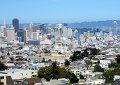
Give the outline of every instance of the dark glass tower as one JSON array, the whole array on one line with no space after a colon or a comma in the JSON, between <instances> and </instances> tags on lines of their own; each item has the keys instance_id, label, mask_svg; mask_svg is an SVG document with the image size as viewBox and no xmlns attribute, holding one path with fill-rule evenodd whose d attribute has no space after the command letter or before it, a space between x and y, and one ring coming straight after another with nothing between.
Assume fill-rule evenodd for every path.
<instances>
[{"instance_id":1,"label":"dark glass tower","mask_svg":"<svg viewBox=\"0 0 120 85\"><path fill-rule=\"evenodd\" d=\"M19 29L19 20L16 18L15 17L12 21L12 24L15 30L16 33Z\"/></svg>"},{"instance_id":2,"label":"dark glass tower","mask_svg":"<svg viewBox=\"0 0 120 85\"><path fill-rule=\"evenodd\" d=\"M26 40L26 31L25 33L24 29L21 29L17 30L17 38L19 42L24 42L25 44Z\"/></svg>"}]
</instances>

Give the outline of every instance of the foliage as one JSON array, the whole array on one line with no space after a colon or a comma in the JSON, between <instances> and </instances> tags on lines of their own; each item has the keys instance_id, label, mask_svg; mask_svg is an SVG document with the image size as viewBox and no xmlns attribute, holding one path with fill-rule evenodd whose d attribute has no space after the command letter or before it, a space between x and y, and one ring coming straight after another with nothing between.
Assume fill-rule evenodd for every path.
<instances>
[{"instance_id":1,"label":"foliage","mask_svg":"<svg viewBox=\"0 0 120 85\"><path fill-rule=\"evenodd\" d=\"M74 73L70 73L69 71L69 75L70 83L78 83L79 79L76 77Z\"/></svg>"},{"instance_id":2,"label":"foliage","mask_svg":"<svg viewBox=\"0 0 120 85\"><path fill-rule=\"evenodd\" d=\"M80 75L80 79L84 79L84 77L81 73Z\"/></svg>"},{"instance_id":3,"label":"foliage","mask_svg":"<svg viewBox=\"0 0 120 85\"><path fill-rule=\"evenodd\" d=\"M87 60L85 61L87 65L92 65L92 62L89 60Z\"/></svg>"},{"instance_id":4,"label":"foliage","mask_svg":"<svg viewBox=\"0 0 120 85\"><path fill-rule=\"evenodd\" d=\"M120 54L116 55L117 59L116 57L117 63L120 63Z\"/></svg>"},{"instance_id":5,"label":"foliage","mask_svg":"<svg viewBox=\"0 0 120 85\"><path fill-rule=\"evenodd\" d=\"M71 61L75 61L83 59L85 57L89 57L100 54L100 50L95 48L87 48L81 51L75 51L71 57L70 56Z\"/></svg>"},{"instance_id":6,"label":"foliage","mask_svg":"<svg viewBox=\"0 0 120 85\"><path fill-rule=\"evenodd\" d=\"M75 51L71 57L70 58L71 61L76 61L84 58L81 56L81 51Z\"/></svg>"},{"instance_id":7,"label":"foliage","mask_svg":"<svg viewBox=\"0 0 120 85\"><path fill-rule=\"evenodd\" d=\"M45 62L45 58L44 59L43 57L42 62Z\"/></svg>"},{"instance_id":8,"label":"foliage","mask_svg":"<svg viewBox=\"0 0 120 85\"><path fill-rule=\"evenodd\" d=\"M0 64L0 71L6 70L7 69L7 65L6 67L1 61Z\"/></svg>"},{"instance_id":9,"label":"foliage","mask_svg":"<svg viewBox=\"0 0 120 85\"><path fill-rule=\"evenodd\" d=\"M98 64L94 66L94 72L104 72L104 70L105 69L101 68Z\"/></svg>"},{"instance_id":10,"label":"foliage","mask_svg":"<svg viewBox=\"0 0 120 85\"><path fill-rule=\"evenodd\" d=\"M120 68L120 63L111 63L109 66L109 68Z\"/></svg>"},{"instance_id":11,"label":"foliage","mask_svg":"<svg viewBox=\"0 0 120 85\"><path fill-rule=\"evenodd\" d=\"M71 63L67 60L65 60L64 64L67 68L70 64Z\"/></svg>"},{"instance_id":12,"label":"foliage","mask_svg":"<svg viewBox=\"0 0 120 85\"><path fill-rule=\"evenodd\" d=\"M104 79L106 79L106 83L111 83L115 81L113 81L114 75L120 75L120 69L115 69L113 70L108 70L105 72L103 74Z\"/></svg>"},{"instance_id":13,"label":"foliage","mask_svg":"<svg viewBox=\"0 0 120 85\"><path fill-rule=\"evenodd\" d=\"M48 66L40 68L38 72L38 76L41 78L44 78L48 81L51 79L66 78L68 78L69 79L71 83L77 83L78 82L78 78L72 73L68 71L64 68L57 66L56 62L55 62L50 66Z\"/></svg>"}]
</instances>

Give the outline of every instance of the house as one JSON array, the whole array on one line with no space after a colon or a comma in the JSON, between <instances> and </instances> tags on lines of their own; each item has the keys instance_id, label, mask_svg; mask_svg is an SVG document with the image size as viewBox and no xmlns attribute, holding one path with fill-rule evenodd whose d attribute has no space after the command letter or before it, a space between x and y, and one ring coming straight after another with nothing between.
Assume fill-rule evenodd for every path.
<instances>
[{"instance_id":1,"label":"house","mask_svg":"<svg viewBox=\"0 0 120 85\"><path fill-rule=\"evenodd\" d=\"M40 78L36 77L32 78L29 78L25 79L22 83L29 85L35 85L36 83L40 83L38 84L42 83Z\"/></svg>"},{"instance_id":2,"label":"house","mask_svg":"<svg viewBox=\"0 0 120 85\"><path fill-rule=\"evenodd\" d=\"M100 68L108 68L109 66L110 63L111 65L111 61L106 59L102 60L100 60L100 64L98 64L102 67Z\"/></svg>"},{"instance_id":3,"label":"house","mask_svg":"<svg viewBox=\"0 0 120 85\"><path fill-rule=\"evenodd\" d=\"M116 80L120 80L120 75L114 75L114 80L113 78L114 82Z\"/></svg>"},{"instance_id":4,"label":"house","mask_svg":"<svg viewBox=\"0 0 120 85\"><path fill-rule=\"evenodd\" d=\"M69 84L69 80L64 78L60 79L56 80L56 79L48 81L43 82L42 81L42 85L67 85ZM41 84L35 84L37 85L41 85Z\"/></svg>"},{"instance_id":5,"label":"house","mask_svg":"<svg viewBox=\"0 0 120 85\"><path fill-rule=\"evenodd\" d=\"M8 69L10 70L0 71L0 75L12 76L10 77L14 80L15 79L19 79L30 78L34 76L37 76L37 72L35 70L23 69Z\"/></svg>"},{"instance_id":6,"label":"house","mask_svg":"<svg viewBox=\"0 0 120 85\"><path fill-rule=\"evenodd\" d=\"M0 74L0 81L3 82L3 85L14 85L14 83L11 77L12 76L6 76L6 74L2 74L1 76Z\"/></svg>"}]
</instances>

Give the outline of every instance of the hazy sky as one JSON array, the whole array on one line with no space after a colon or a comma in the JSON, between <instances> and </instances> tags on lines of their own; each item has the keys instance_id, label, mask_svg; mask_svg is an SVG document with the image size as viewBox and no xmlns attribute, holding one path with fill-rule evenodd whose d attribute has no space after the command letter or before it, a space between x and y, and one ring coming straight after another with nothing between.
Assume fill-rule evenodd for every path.
<instances>
[{"instance_id":1,"label":"hazy sky","mask_svg":"<svg viewBox=\"0 0 120 85\"><path fill-rule=\"evenodd\" d=\"M0 23L3 23L3 19L5 18L7 23L11 23L11 20L15 17L17 17L20 21L21 23L28 22L42 22L40 23L49 22L53 22L51 23L58 22L76 22L89 21L106 20L116 19L120 19L120 0L0 0Z\"/></svg>"}]
</instances>

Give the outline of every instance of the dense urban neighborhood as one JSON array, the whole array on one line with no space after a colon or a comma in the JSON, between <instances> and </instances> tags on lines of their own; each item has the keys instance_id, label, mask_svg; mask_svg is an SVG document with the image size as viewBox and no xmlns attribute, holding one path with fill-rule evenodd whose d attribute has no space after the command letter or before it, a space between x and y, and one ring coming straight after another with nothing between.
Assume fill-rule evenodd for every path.
<instances>
[{"instance_id":1,"label":"dense urban neighborhood","mask_svg":"<svg viewBox=\"0 0 120 85\"><path fill-rule=\"evenodd\" d=\"M80 34L78 29L74 29L70 28L67 24L54 24L56 25L48 24L35 24L31 23L29 24L25 24L24 28L23 29L19 29L19 20L15 18L12 25L7 25L5 24L0 26L0 85L111 85L119 85L120 79L120 37L117 33L117 21L114 21L113 32L93 31L89 31L89 30Z\"/></svg>"}]
</instances>

